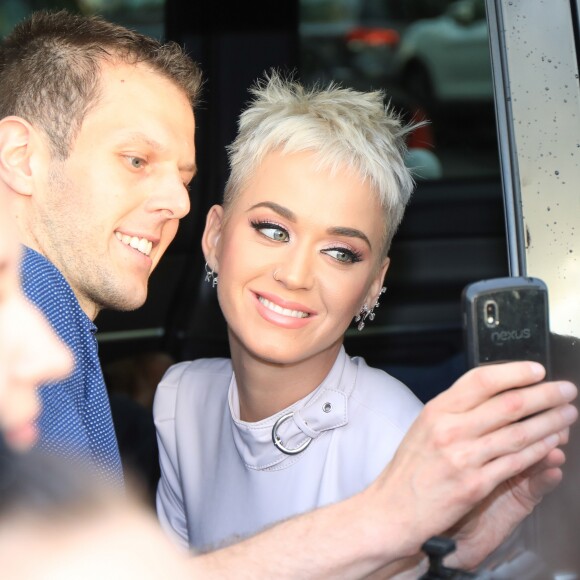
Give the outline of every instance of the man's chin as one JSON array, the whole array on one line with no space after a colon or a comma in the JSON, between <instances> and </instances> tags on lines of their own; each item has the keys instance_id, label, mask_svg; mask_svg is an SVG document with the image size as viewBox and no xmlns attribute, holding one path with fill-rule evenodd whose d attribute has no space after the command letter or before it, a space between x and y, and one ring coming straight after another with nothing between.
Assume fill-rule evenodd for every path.
<instances>
[{"instance_id":1,"label":"man's chin","mask_svg":"<svg viewBox=\"0 0 580 580\"><path fill-rule=\"evenodd\" d=\"M125 312L133 311L139 309L145 304L147 297L147 291L143 292L133 292L129 299L129 293L123 296L107 297L108 299L102 301L97 311L105 310L109 310Z\"/></svg>"}]
</instances>

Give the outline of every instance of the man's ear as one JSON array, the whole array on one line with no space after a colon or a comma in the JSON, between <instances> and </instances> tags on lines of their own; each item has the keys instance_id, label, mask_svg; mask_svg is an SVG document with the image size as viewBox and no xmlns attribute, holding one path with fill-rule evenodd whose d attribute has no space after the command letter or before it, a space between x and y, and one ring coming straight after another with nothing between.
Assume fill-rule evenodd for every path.
<instances>
[{"instance_id":1,"label":"man's ear","mask_svg":"<svg viewBox=\"0 0 580 580\"><path fill-rule=\"evenodd\" d=\"M383 261L375 276L367 294L365 302L369 308L372 308L380 298L382 289L384 284L384 279L387 271L390 264L390 258L386 257Z\"/></svg>"},{"instance_id":2,"label":"man's ear","mask_svg":"<svg viewBox=\"0 0 580 580\"><path fill-rule=\"evenodd\" d=\"M17 193L24 195L31 195L33 191L33 167L32 156L36 147L39 143L39 137L35 129L24 119L14 116L10 116L0 119L0 179L9 187Z\"/></svg>"},{"instance_id":3,"label":"man's ear","mask_svg":"<svg viewBox=\"0 0 580 580\"><path fill-rule=\"evenodd\" d=\"M219 242L222 230L224 219L224 208L220 205L214 205L209 209L206 219L206 223L202 239L202 249L208 266L217 273L219 270Z\"/></svg>"}]
</instances>

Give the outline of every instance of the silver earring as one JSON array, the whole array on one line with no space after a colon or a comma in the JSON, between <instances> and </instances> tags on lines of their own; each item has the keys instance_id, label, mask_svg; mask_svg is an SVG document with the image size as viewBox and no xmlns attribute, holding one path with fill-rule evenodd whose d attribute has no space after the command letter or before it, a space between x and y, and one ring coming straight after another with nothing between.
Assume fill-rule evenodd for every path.
<instances>
[{"instance_id":1,"label":"silver earring","mask_svg":"<svg viewBox=\"0 0 580 580\"><path fill-rule=\"evenodd\" d=\"M375 317L374 309L380 306L379 300L380 296L386 292L386 287L382 287L378 297L374 305L370 309L365 303L362 307L361 310L354 320L358 323L357 327L360 332L364 329L366 320L373 321Z\"/></svg>"},{"instance_id":2,"label":"silver earring","mask_svg":"<svg viewBox=\"0 0 580 580\"><path fill-rule=\"evenodd\" d=\"M212 284L212 288L213 287L217 286L218 282L218 277L217 273L215 273L213 269L210 268L207 262L205 264L205 269L206 273L205 277L205 281Z\"/></svg>"}]
</instances>

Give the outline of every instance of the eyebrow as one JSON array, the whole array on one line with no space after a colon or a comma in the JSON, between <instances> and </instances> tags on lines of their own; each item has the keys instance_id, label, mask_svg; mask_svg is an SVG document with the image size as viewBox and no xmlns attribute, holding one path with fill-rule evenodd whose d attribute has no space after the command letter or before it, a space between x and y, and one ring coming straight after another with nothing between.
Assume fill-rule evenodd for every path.
<instances>
[{"instance_id":1,"label":"eyebrow","mask_svg":"<svg viewBox=\"0 0 580 580\"><path fill-rule=\"evenodd\" d=\"M272 202L264 201L266 202L261 202L254 205L249 208L248 211L262 207L265 207L270 209L294 223L297 221L296 215L292 211L287 208L276 203Z\"/></svg>"},{"instance_id":2,"label":"eyebrow","mask_svg":"<svg viewBox=\"0 0 580 580\"><path fill-rule=\"evenodd\" d=\"M372 249L372 246L367 236L361 231L357 229L353 228L337 226L338 227L332 227L327 230L329 234L347 237L351 237L358 238L364 241L369 247L369 249Z\"/></svg>"},{"instance_id":3,"label":"eyebrow","mask_svg":"<svg viewBox=\"0 0 580 580\"><path fill-rule=\"evenodd\" d=\"M327 234L340 236L357 238L363 240L369 247L372 251L372 246L367 236L361 231L355 228L339 226L335 226L327 229ZM263 207L269 208L283 217L294 223L297 221L296 215L289 209L276 203L267 201L258 203L250 207L248 211L258 208Z\"/></svg>"}]
</instances>

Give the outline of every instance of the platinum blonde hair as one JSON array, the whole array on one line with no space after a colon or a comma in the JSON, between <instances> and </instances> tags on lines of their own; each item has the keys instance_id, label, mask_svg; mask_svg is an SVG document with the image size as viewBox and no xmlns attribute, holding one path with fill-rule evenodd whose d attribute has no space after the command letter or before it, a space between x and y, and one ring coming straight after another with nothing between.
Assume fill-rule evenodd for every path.
<instances>
[{"instance_id":1,"label":"platinum blonde hair","mask_svg":"<svg viewBox=\"0 0 580 580\"><path fill-rule=\"evenodd\" d=\"M280 151L284 154L311 151L316 155L319 166L332 172L344 167L355 170L363 181L368 180L384 211L385 225L383 256L387 255L394 235L400 223L414 187L414 180L404 162L406 151L405 136L419 124L404 124L399 116L386 101L385 93L381 90L361 92L332 83L325 87L315 86L307 88L291 77L285 78L276 71L271 71L264 79L256 82L250 90L252 97L249 105L240 116L237 136L228 148L230 175L225 187L224 204L226 212L266 155L274 151Z\"/></svg>"}]
</instances>

